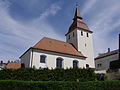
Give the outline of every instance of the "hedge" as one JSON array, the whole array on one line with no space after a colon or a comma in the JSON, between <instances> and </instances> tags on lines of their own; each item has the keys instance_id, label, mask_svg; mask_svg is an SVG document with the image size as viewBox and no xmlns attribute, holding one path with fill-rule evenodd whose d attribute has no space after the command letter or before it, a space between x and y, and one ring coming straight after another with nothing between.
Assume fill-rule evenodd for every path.
<instances>
[{"instance_id":1,"label":"hedge","mask_svg":"<svg viewBox=\"0 0 120 90\"><path fill-rule=\"evenodd\" d=\"M0 71L0 80L17 80L32 81L95 81L95 77L96 77L93 69L82 69L78 68L70 69L50 69L52 70L46 69L36 69L27 68L23 69L18 69L14 70L10 69L5 69Z\"/></svg>"},{"instance_id":2,"label":"hedge","mask_svg":"<svg viewBox=\"0 0 120 90\"><path fill-rule=\"evenodd\" d=\"M0 90L57 90L55 89L60 90L120 90L120 81L100 81L102 82L98 81L84 82L66 82L60 81L62 82L58 81L60 82L56 81L55 82L51 81L15 81L7 80L5 81L0 81Z\"/></svg>"}]
</instances>

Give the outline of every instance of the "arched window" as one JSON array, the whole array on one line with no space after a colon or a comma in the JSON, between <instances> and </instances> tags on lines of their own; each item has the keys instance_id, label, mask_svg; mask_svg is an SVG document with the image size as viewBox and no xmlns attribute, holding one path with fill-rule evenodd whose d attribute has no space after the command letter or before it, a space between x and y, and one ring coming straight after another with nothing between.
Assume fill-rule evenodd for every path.
<instances>
[{"instance_id":1,"label":"arched window","mask_svg":"<svg viewBox=\"0 0 120 90\"><path fill-rule=\"evenodd\" d=\"M89 64L86 64L86 68L89 68Z\"/></svg>"},{"instance_id":2,"label":"arched window","mask_svg":"<svg viewBox=\"0 0 120 90\"><path fill-rule=\"evenodd\" d=\"M73 68L78 68L78 66L79 62L76 60L74 60L73 63Z\"/></svg>"},{"instance_id":3,"label":"arched window","mask_svg":"<svg viewBox=\"0 0 120 90\"><path fill-rule=\"evenodd\" d=\"M56 61L56 68L63 68L63 59L61 58L57 58Z\"/></svg>"},{"instance_id":4,"label":"arched window","mask_svg":"<svg viewBox=\"0 0 120 90\"><path fill-rule=\"evenodd\" d=\"M45 55L41 55L40 58L40 63L45 63L46 61L46 56Z\"/></svg>"}]
</instances>

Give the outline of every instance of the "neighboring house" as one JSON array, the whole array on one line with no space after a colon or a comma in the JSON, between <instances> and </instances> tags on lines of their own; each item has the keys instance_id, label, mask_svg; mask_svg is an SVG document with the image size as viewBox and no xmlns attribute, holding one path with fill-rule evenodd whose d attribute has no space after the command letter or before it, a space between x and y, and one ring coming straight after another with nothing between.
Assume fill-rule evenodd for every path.
<instances>
[{"instance_id":1,"label":"neighboring house","mask_svg":"<svg viewBox=\"0 0 120 90\"><path fill-rule=\"evenodd\" d=\"M5 68L8 69L15 69L24 68L25 67L24 64L20 63L11 62L7 64Z\"/></svg>"},{"instance_id":2,"label":"neighboring house","mask_svg":"<svg viewBox=\"0 0 120 90\"><path fill-rule=\"evenodd\" d=\"M119 49L112 51L111 52L108 48L108 52L106 53L101 54L95 58L95 65L96 71L105 71L106 73L106 69L107 71L110 67L110 62L113 61L120 59L119 58Z\"/></svg>"},{"instance_id":3,"label":"neighboring house","mask_svg":"<svg viewBox=\"0 0 120 90\"><path fill-rule=\"evenodd\" d=\"M53 39L52 39L45 37L42 39L35 45L27 50L24 54L20 56L21 62L24 63L26 68L31 68L36 67L37 69L40 68L72 68L76 67L83 68L95 68L94 63L93 50L92 33L93 33L83 21L83 19L80 15L78 8L76 8L75 15L73 19L73 22L69 28L68 33L64 36L66 36L66 42L61 41Z\"/></svg>"},{"instance_id":4,"label":"neighboring house","mask_svg":"<svg viewBox=\"0 0 120 90\"><path fill-rule=\"evenodd\" d=\"M3 63L3 61L0 61L0 70L5 68L5 67L7 63Z\"/></svg>"}]
</instances>

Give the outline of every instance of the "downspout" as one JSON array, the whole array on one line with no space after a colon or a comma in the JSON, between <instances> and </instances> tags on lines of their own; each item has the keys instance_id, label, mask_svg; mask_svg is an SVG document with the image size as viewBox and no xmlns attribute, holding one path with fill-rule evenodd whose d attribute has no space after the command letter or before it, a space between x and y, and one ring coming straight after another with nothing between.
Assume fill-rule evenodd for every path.
<instances>
[{"instance_id":1,"label":"downspout","mask_svg":"<svg viewBox=\"0 0 120 90\"><path fill-rule=\"evenodd\" d=\"M33 57L33 48L31 48L32 52L31 50L31 67L32 69Z\"/></svg>"}]
</instances>

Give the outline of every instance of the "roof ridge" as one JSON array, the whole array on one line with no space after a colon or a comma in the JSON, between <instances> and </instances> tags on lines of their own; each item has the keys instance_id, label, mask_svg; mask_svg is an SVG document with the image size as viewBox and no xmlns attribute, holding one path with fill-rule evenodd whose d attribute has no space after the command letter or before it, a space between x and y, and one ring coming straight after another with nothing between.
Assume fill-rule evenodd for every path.
<instances>
[{"instance_id":1,"label":"roof ridge","mask_svg":"<svg viewBox=\"0 0 120 90\"><path fill-rule=\"evenodd\" d=\"M62 42L70 44L70 43L63 41L51 38L47 37L43 37L40 41L45 38L53 40Z\"/></svg>"},{"instance_id":2,"label":"roof ridge","mask_svg":"<svg viewBox=\"0 0 120 90\"><path fill-rule=\"evenodd\" d=\"M96 60L100 58L102 58L110 55L115 54L120 50L118 49L114 50L113 50L109 52L103 53L97 56L95 59Z\"/></svg>"},{"instance_id":3,"label":"roof ridge","mask_svg":"<svg viewBox=\"0 0 120 90\"><path fill-rule=\"evenodd\" d=\"M117 50L113 50L109 52L103 53L101 54L108 54L112 52L113 52L117 51L116 52L120 49L115 49Z\"/></svg>"}]
</instances>

